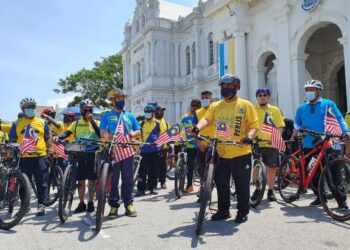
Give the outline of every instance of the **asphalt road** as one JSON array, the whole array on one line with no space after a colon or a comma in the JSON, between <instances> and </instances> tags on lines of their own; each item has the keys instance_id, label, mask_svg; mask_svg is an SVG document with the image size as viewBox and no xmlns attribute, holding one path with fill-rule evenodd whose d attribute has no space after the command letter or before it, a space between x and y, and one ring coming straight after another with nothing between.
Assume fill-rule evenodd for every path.
<instances>
[{"instance_id":1,"label":"asphalt road","mask_svg":"<svg viewBox=\"0 0 350 250\"><path fill-rule=\"evenodd\" d=\"M135 206L139 217L131 218L124 216L124 207L120 209L118 218L111 220L106 219L99 234L94 231L94 216L89 214L75 214L64 224L60 223L57 210L57 203L47 210L47 214L42 217L35 217L35 210L36 201L32 200L32 210L22 219L21 223L9 231L0 231L0 249L124 249L188 249L192 248L211 249L350 249L350 221L345 223L334 221L323 212L322 208L313 208L308 205L314 197L309 193L293 204L285 204L277 194L278 202L270 203L265 198L259 207L250 211L248 222L238 225L233 222L236 212L234 199L232 199L231 220L215 222L208 220L203 223L203 236L197 237L194 232L195 219L200 206L195 202L197 198L195 193L188 194L180 199L175 199L173 184L168 181L168 190L158 190L159 194L155 196L148 195L135 199ZM78 205L76 200L72 207Z\"/></svg>"}]
</instances>

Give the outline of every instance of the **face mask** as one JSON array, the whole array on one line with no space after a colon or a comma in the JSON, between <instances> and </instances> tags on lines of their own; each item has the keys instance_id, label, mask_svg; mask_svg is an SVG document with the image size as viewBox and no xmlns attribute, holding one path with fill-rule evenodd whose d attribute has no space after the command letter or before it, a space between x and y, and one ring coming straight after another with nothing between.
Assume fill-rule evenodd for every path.
<instances>
[{"instance_id":1,"label":"face mask","mask_svg":"<svg viewBox=\"0 0 350 250\"><path fill-rule=\"evenodd\" d=\"M125 106L125 101L116 101L115 104L115 106L121 110L123 110Z\"/></svg>"},{"instance_id":2,"label":"face mask","mask_svg":"<svg viewBox=\"0 0 350 250\"><path fill-rule=\"evenodd\" d=\"M25 116L30 117L31 118L35 116L35 109L24 109L24 112Z\"/></svg>"},{"instance_id":3,"label":"face mask","mask_svg":"<svg viewBox=\"0 0 350 250\"><path fill-rule=\"evenodd\" d=\"M233 96L236 95L237 91L236 89L228 88L221 88L221 95L225 98L229 97L233 95Z\"/></svg>"},{"instance_id":4,"label":"face mask","mask_svg":"<svg viewBox=\"0 0 350 250\"><path fill-rule=\"evenodd\" d=\"M210 99L202 99L201 102L201 106L204 107L208 107L210 104Z\"/></svg>"},{"instance_id":5,"label":"face mask","mask_svg":"<svg viewBox=\"0 0 350 250\"><path fill-rule=\"evenodd\" d=\"M152 117L152 113L145 113L145 118L147 119L151 119Z\"/></svg>"},{"instance_id":6,"label":"face mask","mask_svg":"<svg viewBox=\"0 0 350 250\"><path fill-rule=\"evenodd\" d=\"M309 102L310 102L316 98L316 95L314 91L309 91L305 93L305 99Z\"/></svg>"}]
</instances>

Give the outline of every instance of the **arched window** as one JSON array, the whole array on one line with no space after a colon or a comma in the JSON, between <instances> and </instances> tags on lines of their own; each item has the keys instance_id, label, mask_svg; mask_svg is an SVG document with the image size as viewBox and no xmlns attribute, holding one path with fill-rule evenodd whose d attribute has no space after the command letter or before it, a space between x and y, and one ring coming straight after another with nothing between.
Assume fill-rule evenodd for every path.
<instances>
[{"instance_id":1,"label":"arched window","mask_svg":"<svg viewBox=\"0 0 350 250\"><path fill-rule=\"evenodd\" d=\"M192 68L195 68L196 66L196 52L195 41L192 45Z\"/></svg>"},{"instance_id":2,"label":"arched window","mask_svg":"<svg viewBox=\"0 0 350 250\"><path fill-rule=\"evenodd\" d=\"M190 48L188 45L186 48L186 75L189 75L191 72L191 65L190 58L191 60L190 55Z\"/></svg>"},{"instance_id":3,"label":"arched window","mask_svg":"<svg viewBox=\"0 0 350 250\"><path fill-rule=\"evenodd\" d=\"M208 56L209 65L213 65L214 63L214 46L213 37L213 33L210 33L208 37L208 54L209 58Z\"/></svg>"}]
</instances>

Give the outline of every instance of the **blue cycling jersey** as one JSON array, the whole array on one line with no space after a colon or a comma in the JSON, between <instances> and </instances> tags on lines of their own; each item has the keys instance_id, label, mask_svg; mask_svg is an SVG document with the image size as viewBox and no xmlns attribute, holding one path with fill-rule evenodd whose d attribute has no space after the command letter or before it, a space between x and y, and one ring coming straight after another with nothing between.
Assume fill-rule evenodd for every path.
<instances>
[{"instance_id":1,"label":"blue cycling jersey","mask_svg":"<svg viewBox=\"0 0 350 250\"><path fill-rule=\"evenodd\" d=\"M109 134L114 135L115 132L120 118L121 114L123 114L124 130L125 134L130 134L131 131L135 131L140 130L140 126L135 117L131 113L127 112L117 112L113 110L110 110L103 114L101 118L100 127L101 130L107 130Z\"/></svg>"},{"instance_id":2,"label":"blue cycling jersey","mask_svg":"<svg viewBox=\"0 0 350 250\"><path fill-rule=\"evenodd\" d=\"M321 98L314 104L310 104L309 102L301 104L297 110L294 123L294 127L299 130L303 128L311 130L322 133L325 132L325 124L324 124L326 112L326 107L331 107L333 112L339 123L344 133L349 131L342 115L334 102L330 100ZM313 143L314 137L310 135L306 135L303 140L303 148L312 148L314 147Z\"/></svg>"}]
</instances>

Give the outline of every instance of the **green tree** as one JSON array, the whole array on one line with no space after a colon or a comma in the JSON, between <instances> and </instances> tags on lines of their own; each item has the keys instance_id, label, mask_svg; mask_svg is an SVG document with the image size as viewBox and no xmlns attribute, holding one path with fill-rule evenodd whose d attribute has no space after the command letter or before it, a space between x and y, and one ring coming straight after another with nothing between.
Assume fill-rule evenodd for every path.
<instances>
[{"instance_id":1,"label":"green tree","mask_svg":"<svg viewBox=\"0 0 350 250\"><path fill-rule=\"evenodd\" d=\"M77 104L82 100L89 99L96 105L102 107L108 107L107 96L108 91L114 88L123 88L123 73L122 56L118 54L101 59L102 61L95 62L93 68L89 70L84 68L74 74L72 74L64 79L60 79L58 83L59 88L53 90L57 93L77 93L73 101L68 105L73 106Z\"/></svg>"}]
</instances>

